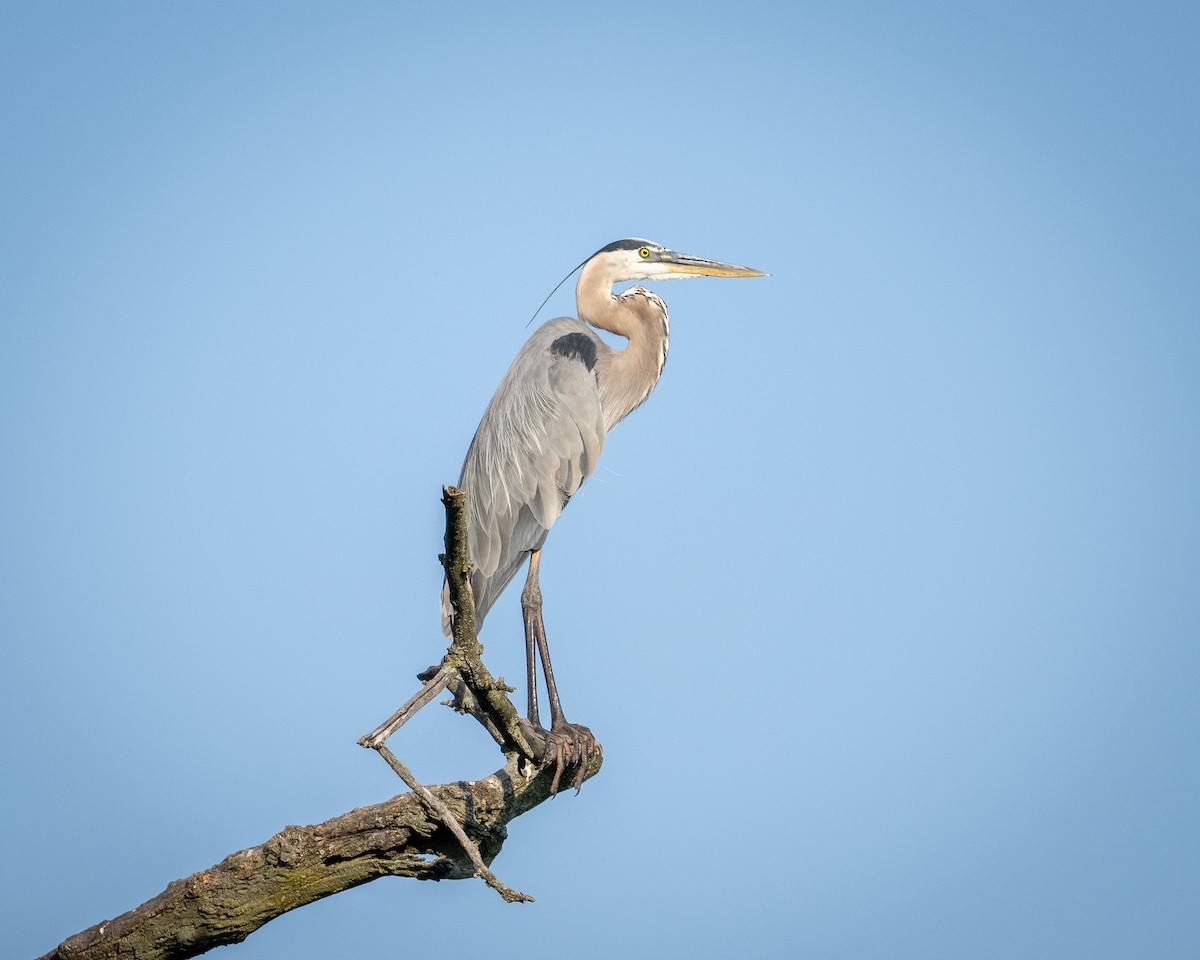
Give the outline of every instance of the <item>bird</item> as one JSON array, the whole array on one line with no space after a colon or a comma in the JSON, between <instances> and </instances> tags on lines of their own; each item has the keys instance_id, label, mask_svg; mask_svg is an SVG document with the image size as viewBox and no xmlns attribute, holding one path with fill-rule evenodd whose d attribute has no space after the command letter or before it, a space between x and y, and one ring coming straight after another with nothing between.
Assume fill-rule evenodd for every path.
<instances>
[{"instance_id":1,"label":"bird","mask_svg":"<svg viewBox=\"0 0 1200 960\"><path fill-rule=\"evenodd\" d=\"M542 551L551 527L585 480L594 473L609 431L648 399L660 379L667 359L670 335L667 305L658 295L639 285L616 293L614 285L630 281L703 277L766 277L757 269L683 254L644 239L630 238L606 244L581 264L576 289L577 318L561 317L544 322L525 342L497 388L468 447L457 486L467 493L467 543L473 567L469 578L478 626L524 564L528 574L521 594L526 650L528 728L557 758L551 793L556 795L565 765L578 765L574 786L578 791L596 742L588 728L565 719L553 673L543 619L539 573ZM549 731L540 724L536 670L540 659L551 717ZM451 636L454 613L446 584L442 591L442 632ZM627 340L623 348L612 347L596 333L597 328Z\"/></svg>"}]
</instances>

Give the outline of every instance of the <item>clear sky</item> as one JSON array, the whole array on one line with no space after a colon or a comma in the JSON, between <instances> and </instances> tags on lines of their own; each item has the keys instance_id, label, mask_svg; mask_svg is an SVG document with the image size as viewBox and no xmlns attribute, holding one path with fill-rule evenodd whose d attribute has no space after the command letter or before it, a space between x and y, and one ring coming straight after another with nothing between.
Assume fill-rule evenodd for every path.
<instances>
[{"instance_id":1,"label":"clear sky","mask_svg":"<svg viewBox=\"0 0 1200 960\"><path fill-rule=\"evenodd\" d=\"M399 792L390 770L354 742L415 690L415 673L439 659L439 485L454 481L473 430L540 300L576 262L625 235L770 271L770 279L666 283L673 347L659 391L611 435L600 468L554 529L542 565L548 624L567 716L592 727L607 750L602 775L516 822L495 871L538 903L508 906L482 884L382 880L280 918L228 953L241 958L392 956L487 942L490 957L1193 958L1200 938L1200 190L1200 23L1193 3L1002 3L591 4L7 3L0 16L0 701L5 955L30 956L291 823L312 823ZM501 760L473 722L431 707L392 744L427 783L487 775ZM483 637L494 673L521 677L520 614L512 594L493 610ZM545 315L574 312L568 284Z\"/></svg>"}]
</instances>

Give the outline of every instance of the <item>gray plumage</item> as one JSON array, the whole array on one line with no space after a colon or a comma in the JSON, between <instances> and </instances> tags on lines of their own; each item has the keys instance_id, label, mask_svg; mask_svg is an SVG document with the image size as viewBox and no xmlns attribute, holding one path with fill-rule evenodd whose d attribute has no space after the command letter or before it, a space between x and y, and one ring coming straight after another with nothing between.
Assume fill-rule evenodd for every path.
<instances>
[{"instance_id":1,"label":"gray plumage","mask_svg":"<svg viewBox=\"0 0 1200 960\"><path fill-rule=\"evenodd\" d=\"M466 456L458 486L468 492L468 543L475 568L471 579L478 625L533 550L540 549L557 517L588 476L594 472L606 438L605 418L595 372L581 358L551 349L555 341L570 334L581 334L595 344L596 353L612 350L578 320L564 317L547 322L532 335L513 361L487 409ZM448 598L443 604L443 628L449 630Z\"/></svg>"}]
</instances>

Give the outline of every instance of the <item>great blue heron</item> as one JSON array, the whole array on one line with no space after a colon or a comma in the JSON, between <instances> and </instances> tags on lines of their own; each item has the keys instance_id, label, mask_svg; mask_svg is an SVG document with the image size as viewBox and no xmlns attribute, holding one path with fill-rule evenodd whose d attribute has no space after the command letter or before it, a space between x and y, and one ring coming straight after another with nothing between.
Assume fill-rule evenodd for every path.
<instances>
[{"instance_id":1,"label":"great blue heron","mask_svg":"<svg viewBox=\"0 0 1200 960\"><path fill-rule=\"evenodd\" d=\"M623 239L601 248L583 264L575 291L579 319L563 317L547 321L528 339L502 380L480 422L463 464L459 485L468 495L468 546L474 565L471 581L478 625L528 557L528 575L521 598L525 629L529 725L554 749L558 764L551 792L556 792L564 764L579 763L575 786L581 784L594 741L589 729L565 720L554 678L542 616L542 601L538 578L541 551L548 532L573 494L595 469L608 431L648 398L660 378L668 353L669 333L667 306L656 294L640 286L614 294L613 285L627 281L698 276L737 277L765 276L758 270L681 254L643 239ZM539 655L545 677L552 726L547 732L538 721L537 662ZM624 349L612 349L589 325L628 339ZM453 613L445 587L442 594L443 630L449 636Z\"/></svg>"}]
</instances>

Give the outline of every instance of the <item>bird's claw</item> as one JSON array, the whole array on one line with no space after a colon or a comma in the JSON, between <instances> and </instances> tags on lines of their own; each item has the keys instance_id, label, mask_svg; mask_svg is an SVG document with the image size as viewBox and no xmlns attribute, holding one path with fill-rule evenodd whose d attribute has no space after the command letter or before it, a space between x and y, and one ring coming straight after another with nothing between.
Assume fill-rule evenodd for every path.
<instances>
[{"instance_id":1,"label":"bird's claw","mask_svg":"<svg viewBox=\"0 0 1200 960\"><path fill-rule=\"evenodd\" d=\"M572 786L579 792L595 751L599 749L599 743L588 727L563 721L554 724L550 731L539 725L529 724L535 739L540 740L543 752L541 759L548 759L552 754L555 760L555 772L550 788L551 797L556 795L559 789L562 775L568 767L575 766L576 770Z\"/></svg>"}]
</instances>

